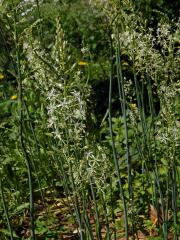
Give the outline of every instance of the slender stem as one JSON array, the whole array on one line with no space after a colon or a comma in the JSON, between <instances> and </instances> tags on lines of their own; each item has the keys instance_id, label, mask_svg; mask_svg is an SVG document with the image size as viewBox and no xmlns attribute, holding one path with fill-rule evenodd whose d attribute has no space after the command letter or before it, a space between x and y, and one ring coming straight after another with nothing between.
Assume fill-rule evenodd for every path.
<instances>
[{"instance_id":1,"label":"slender stem","mask_svg":"<svg viewBox=\"0 0 180 240\"><path fill-rule=\"evenodd\" d=\"M30 196L29 203L30 201L30 212L31 232L31 239L34 240L36 239L35 234L35 228L34 209L34 199L33 194L32 175L32 168L30 159L26 150L23 134L23 103L22 96L23 98L22 91L22 78L20 62L20 52L18 39L17 24L17 15L16 8L14 4L13 0L11 0L13 9L14 17L13 15L14 27L14 31L15 45L16 53L17 71L17 75L18 87L19 97L18 101L19 107L19 139L22 152L23 153L27 169L28 175L28 180Z\"/></svg>"},{"instance_id":2,"label":"slender stem","mask_svg":"<svg viewBox=\"0 0 180 240\"><path fill-rule=\"evenodd\" d=\"M117 155L114 138L113 134L112 123L112 87L113 69L113 57L112 50L113 46L112 45L112 40L110 35L110 72L109 89L109 128L111 139L113 154L115 166L116 171L118 178L118 182L120 191L123 204L124 221L125 233L125 238L128 239L128 220L126 203L124 194L124 190L122 184L120 170Z\"/></svg>"},{"instance_id":3,"label":"slender stem","mask_svg":"<svg viewBox=\"0 0 180 240\"><path fill-rule=\"evenodd\" d=\"M93 186L92 179L90 179L90 184L92 196L95 209L96 223L96 231L98 240L101 240L102 239L101 232L101 224L99 218L99 212L98 207L96 201L94 190Z\"/></svg>"},{"instance_id":4,"label":"slender stem","mask_svg":"<svg viewBox=\"0 0 180 240\"><path fill-rule=\"evenodd\" d=\"M176 203L177 199L177 190L176 169L175 161L173 162L172 173L172 205L173 211L174 225L175 229L174 230L174 238L172 239L176 240L177 238L177 201Z\"/></svg>"},{"instance_id":5,"label":"slender stem","mask_svg":"<svg viewBox=\"0 0 180 240\"><path fill-rule=\"evenodd\" d=\"M2 199L3 208L5 213L7 223L10 235L10 239L12 240L14 239L13 236L13 232L12 227L11 225L9 216L8 211L5 200L3 188L3 183L1 177L0 179L0 191Z\"/></svg>"},{"instance_id":6,"label":"slender stem","mask_svg":"<svg viewBox=\"0 0 180 240\"><path fill-rule=\"evenodd\" d=\"M83 188L83 194L82 192L83 196L83 200L82 198L83 204L83 212L84 220L88 234L90 240L94 240L92 228L90 223L87 211L88 207L88 203L87 199L88 201L85 190Z\"/></svg>"},{"instance_id":7,"label":"slender stem","mask_svg":"<svg viewBox=\"0 0 180 240\"><path fill-rule=\"evenodd\" d=\"M131 221L132 227L131 232L132 230L132 234L134 237L134 221L133 204L134 206L133 200L133 196L132 177L132 165L130 156L129 152L129 148L128 129L126 111L126 99L124 87L124 81L122 72L121 61L120 44L119 37L117 37L116 55L117 75L118 83L119 95L120 99L122 99L121 103L121 107L123 115L124 128L125 132L125 136L126 154L127 169L128 177L128 187L129 197L131 208ZM119 30L117 26L117 36L119 36Z\"/></svg>"}]
</instances>

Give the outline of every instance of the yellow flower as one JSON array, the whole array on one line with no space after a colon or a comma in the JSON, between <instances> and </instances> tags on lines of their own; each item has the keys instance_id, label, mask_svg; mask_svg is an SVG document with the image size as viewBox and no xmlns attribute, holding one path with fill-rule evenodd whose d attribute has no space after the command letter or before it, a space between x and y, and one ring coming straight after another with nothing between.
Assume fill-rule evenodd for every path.
<instances>
[{"instance_id":1,"label":"yellow flower","mask_svg":"<svg viewBox=\"0 0 180 240\"><path fill-rule=\"evenodd\" d=\"M137 109L137 105L134 103L130 104L131 111L132 110L136 110Z\"/></svg>"},{"instance_id":2,"label":"yellow flower","mask_svg":"<svg viewBox=\"0 0 180 240\"><path fill-rule=\"evenodd\" d=\"M129 66L129 64L127 62L123 61L122 64L122 66L127 67L125 66Z\"/></svg>"},{"instance_id":3,"label":"yellow flower","mask_svg":"<svg viewBox=\"0 0 180 240\"><path fill-rule=\"evenodd\" d=\"M17 99L17 95L13 95L12 97L11 95L11 100L16 100Z\"/></svg>"},{"instance_id":4,"label":"yellow flower","mask_svg":"<svg viewBox=\"0 0 180 240\"><path fill-rule=\"evenodd\" d=\"M0 73L0 80L3 80L4 79L4 75Z\"/></svg>"},{"instance_id":5,"label":"yellow flower","mask_svg":"<svg viewBox=\"0 0 180 240\"><path fill-rule=\"evenodd\" d=\"M84 66L88 65L88 63L84 61L79 61L78 65L79 63L79 66Z\"/></svg>"}]
</instances>

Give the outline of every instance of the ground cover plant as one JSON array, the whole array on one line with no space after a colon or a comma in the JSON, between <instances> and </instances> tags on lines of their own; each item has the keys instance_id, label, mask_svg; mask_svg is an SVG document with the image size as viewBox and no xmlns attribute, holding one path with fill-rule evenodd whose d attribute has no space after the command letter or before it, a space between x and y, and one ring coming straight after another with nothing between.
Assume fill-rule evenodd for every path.
<instances>
[{"instance_id":1,"label":"ground cover plant","mask_svg":"<svg viewBox=\"0 0 180 240\"><path fill-rule=\"evenodd\" d=\"M173 5L168 1L138 1L64 0L60 1L54 0L29 1L17 0L0 0L0 83L0 167L0 239L66 239L97 240L108 239L116 240L125 239L180 239L180 191L180 98L179 63L179 33L178 2Z\"/></svg>"}]
</instances>

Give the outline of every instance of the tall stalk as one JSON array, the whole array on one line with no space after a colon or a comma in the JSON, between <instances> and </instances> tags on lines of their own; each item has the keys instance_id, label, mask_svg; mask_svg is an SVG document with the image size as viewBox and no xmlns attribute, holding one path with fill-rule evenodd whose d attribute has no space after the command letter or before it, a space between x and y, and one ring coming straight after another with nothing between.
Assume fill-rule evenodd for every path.
<instances>
[{"instance_id":1,"label":"tall stalk","mask_svg":"<svg viewBox=\"0 0 180 240\"><path fill-rule=\"evenodd\" d=\"M133 204L134 206L133 199L133 195L132 176L132 165L130 156L129 151L129 146L128 131L127 118L126 107L127 109L126 103L126 99L124 87L124 81L122 72L121 61L121 53L120 49L121 49L120 45L119 36L119 29L117 25L117 37L116 56L116 61L117 75L118 83L119 97L121 105L121 109L123 116L123 122L125 134L126 155L127 168L128 180L128 185L129 199L131 207L131 221L132 227L131 232L132 230L132 234L134 237L134 212L133 214L134 209Z\"/></svg>"},{"instance_id":2,"label":"tall stalk","mask_svg":"<svg viewBox=\"0 0 180 240\"><path fill-rule=\"evenodd\" d=\"M25 141L24 137L23 136L23 103L22 84L22 78L20 62L20 50L18 38L19 38L17 28L17 11L13 0L11 0L13 11L14 32L15 48L16 55L17 71L18 92L19 94L18 102L19 112L19 138L21 149L23 154L27 169L28 176L28 180L30 196L29 202L30 204L30 212L31 232L31 238L32 240L36 240L35 233L35 228L34 209L34 198L33 193L32 174L32 170L31 161L28 154L26 150Z\"/></svg>"},{"instance_id":3,"label":"tall stalk","mask_svg":"<svg viewBox=\"0 0 180 240\"><path fill-rule=\"evenodd\" d=\"M155 129L154 128L154 117L155 113L153 100L152 89L152 84L149 78L148 76L148 95L150 111L151 116L152 120L151 125L152 132L154 145L155 145L154 150L154 160L155 166L153 171L154 173L155 178L154 189L154 196L155 204L158 214L158 219L160 219L160 212L158 198L158 194L161 202L162 217L163 223L163 231L164 239L167 239L168 231L167 225L168 219L167 215L168 209L168 199L166 199L166 204L165 204L163 195L162 188L160 184L160 180L159 173L156 150L157 145L156 140L154 134ZM152 159L153 161L153 156L152 152L153 150L149 144L149 159ZM167 187L166 191L168 192L169 180L168 173L167 176L166 183ZM147 139L147 143L149 143L149 142ZM157 188L156 186L157 184Z\"/></svg>"},{"instance_id":4,"label":"tall stalk","mask_svg":"<svg viewBox=\"0 0 180 240\"><path fill-rule=\"evenodd\" d=\"M139 85L135 71L134 64L134 57L133 60L133 73L135 85L138 107L142 129L142 137L144 148L143 150L142 148L142 152L145 151L147 156L148 163L150 164L153 160L153 158L151 146L148 140L147 135L148 130L146 121L145 116L143 102L143 95L139 86ZM153 200L155 203L157 210L158 208L158 201L154 201L154 199L157 199L158 194L161 202L162 209L163 227L163 231L164 239L166 239L167 231L166 231L164 215L165 217L165 209L164 204L163 195L160 183L159 173L158 169L157 158L155 154L155 160L154 169L152 169L155 178L154 185ZM148 168L149 167L147 163L147 170ZM155 190L158 189L158 192ZM146 161L145 158L144 161ZM156 186L157 184L157 188Z\"/></svg>"},{"instance_id":5,"label":"tall stalk","mask_svg":"<svg viewBox=\"0 0 180 240\"><path fill-rule=\"evenodd\" d=\"M112 124L112 88L113 70L113 48L112 39L110 35L110 68L109 85L109 128L111 140L113 155L115 167L118 178L118 182L121 196L123 204L124 222L125 234L125 238L128 240L128 220L126 203L125 199L123 186L122 184L120 170L117 155L113 133Z\"/></svg>"}]
</instances>

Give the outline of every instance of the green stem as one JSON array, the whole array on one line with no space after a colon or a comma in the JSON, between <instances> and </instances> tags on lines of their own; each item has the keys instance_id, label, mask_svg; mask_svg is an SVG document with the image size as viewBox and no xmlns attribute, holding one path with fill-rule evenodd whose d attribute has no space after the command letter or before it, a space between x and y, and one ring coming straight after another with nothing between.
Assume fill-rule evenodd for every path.
<instances>
[{"instance_id":1,"label":"green stem","mask_svg":"<svg viewBox=\"0 0 180 240\"><path fill-rule=\"evenodd\" d=\"M114 138L113 134L112 123L112 88L113 70L113 57L112 50L113 46L112 45L112 40L110 35L110 72L109 89L109 128L111 139L113 154L115 166L116 171L118 178L118 182L120 191L123 204L124 221L125 233L125 238L128 240L128 220L126 203L124 194L124 190L122 184L120 170L117 155Z\"/></svg>"},{"instance_id":2,"label":"green stem","mask_svg":"<svg viewBox=\"0 0 180 240\"><path fill-rule=\"evenodd\" d=\"M30 196L29 203L30 201L30 212L31 232L31 238L32 240L36 240L35 233L35 228L34 209L34 200L33 195L32 176L32 169L31 162L28 155L24 142L23 133L23 109L22 90L22 78L20 66L20 52L18 39L17 26L17 18L16 14L17 14L15 5L14 4L13 0L11 0L14 16L13 14L14 20L14 29L15 47L16 51L17 71L17 76L18 86L19 98L18 102L19 106L19 139L22 152L23 153L27 169L28 175L28 180Z\"/></svg>"},{"instance_id":3,"label":"green stem","mask_svg":"<svg viewBox=\"0 0 180 240\"><path fill-rule=\"evenodd\" d=\"M95 192L94 191L92 179L90 179L90 184L92 196L95 209L96 223L96 230L97 238L98 240L102 240L101 231L101 224L99 218L99 212L95 196Z\"/></svg>"},{"instance_id":4,"label":"green stem","mask_svg":"<svg viewBox=\"0 0 180 240\"><path fill-rule=\"evenodd\" d=\"M128 129L126 111L126 99L124 87L124 81L122 72L121 61L120 45L119 36L119 30L117 27L117 38L116 57L117 76L118 82L119 96L122 101L121 102L121 107L123 115L123 119L125 134L126 155L127 168L128 178L128 187L129 197L131 208L131 221L132 227L131 232L132 230L132 234L134 237L134 212L133 214L134 209L133 204L134 206L133 200L133 196L132 177L132 165L130 156L129 152L129 148Z\"/></svg>"},{"instance_id":5,"label":"green stem","mask_svg":"<svg viewBox=\"0 0 180 240\"><path fill-rule=\"evenodd\" d=\"M5 214L8 227L10 235L10 238L11 240L15 239L13 237L13 232L9 217L8 211L5 201L4 193L3 188L3 183L1 177L0 180L0 189L2 200L3 207Z\"/></svg>"}]
</instances>

